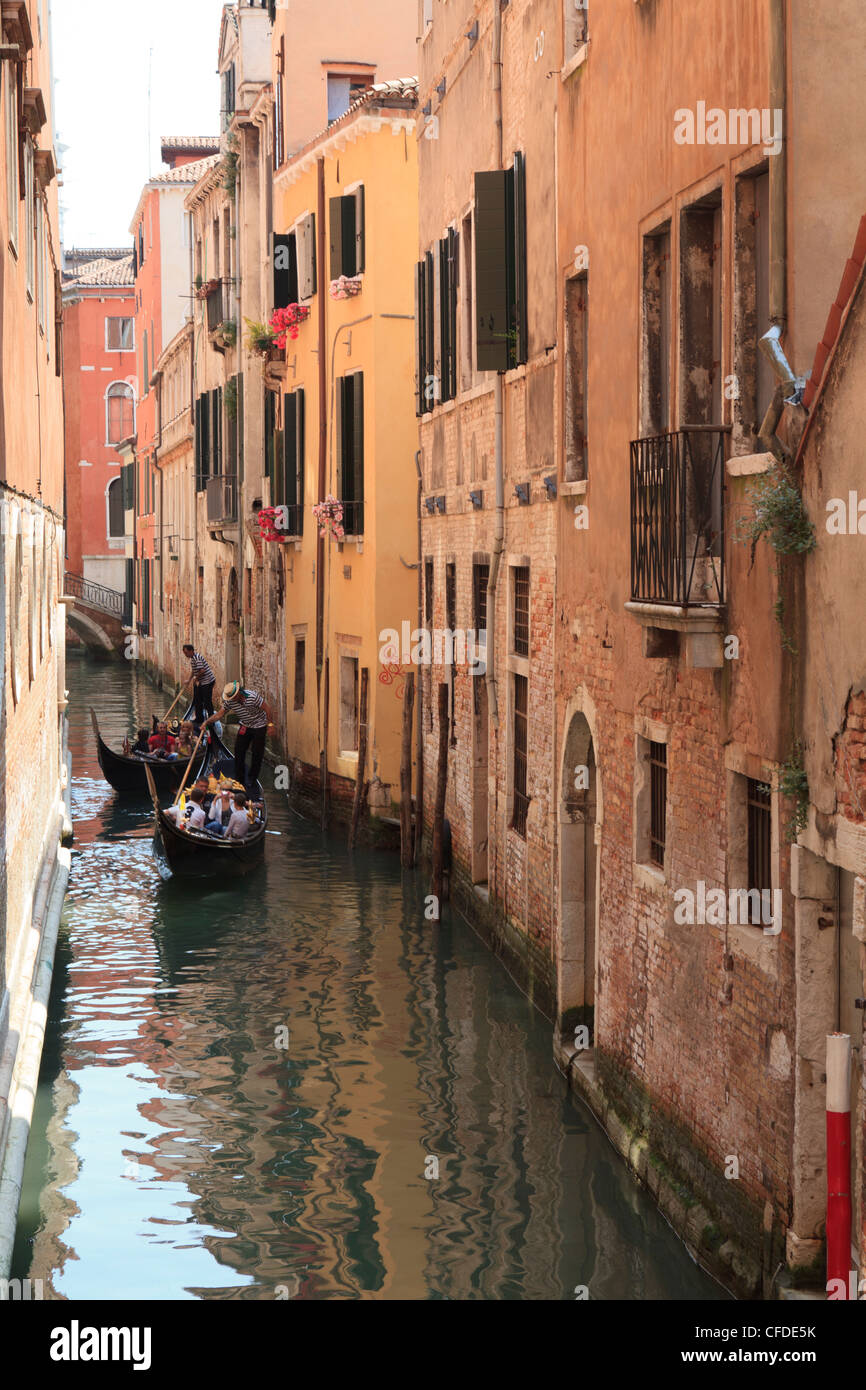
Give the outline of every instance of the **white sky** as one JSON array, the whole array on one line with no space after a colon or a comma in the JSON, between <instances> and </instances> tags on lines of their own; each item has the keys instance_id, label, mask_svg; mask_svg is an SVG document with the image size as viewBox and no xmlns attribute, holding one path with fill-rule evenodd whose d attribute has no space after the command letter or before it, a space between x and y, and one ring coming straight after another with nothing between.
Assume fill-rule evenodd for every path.
<instances>
[{"instance_id":1,"label":"white sky","mask_svg":"<svg viewBox=\"0 0 866 1390\"><path fill-rule=\"evenodd\" d=\"M147 177L163 168L158 145L163 135L215 135L219 133L220 84L216 74L222 0L51 0L58 160L63 184L60 193L65 247L132 245L128 228ZM148 62L152 63L150 160L148 156Z\"/></svg>"}]
</instances>

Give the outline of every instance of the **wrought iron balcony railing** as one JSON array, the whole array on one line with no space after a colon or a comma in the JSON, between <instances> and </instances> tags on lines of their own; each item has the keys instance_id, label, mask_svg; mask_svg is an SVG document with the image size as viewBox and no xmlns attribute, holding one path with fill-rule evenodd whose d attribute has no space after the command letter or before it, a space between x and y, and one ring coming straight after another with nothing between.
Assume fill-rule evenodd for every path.
<instances>
[{"instance_id":1,"label":"wrought iron balcony railing","mask_svg":"<svg viewBox=\"0 0 866 1390\"><path fill-rule=\"evenodd\" d=\"M343 509L343 519L342 524L346 535L357 536L364 536L364 501L347 501L343 500L341 505Z\"/></svg>"},{"instance_id":2,"label":"wrought iron balcony railing","mask_svg":"<svg viewBox=\"0 0 866 1390\"><path fill-rule=\"evenodd\" d=\"M286 524L282 529L284 534L291 537L299 537L303 536L304 516L304 509L302 505L296 504L285 504Z\"/></svg>"},{"instance_id":3,"label":"wrought iron balcony railing","mask_svg":"<svg viewBox=\"0 0 866 1390\"><path fill-rule=\"evenodd\" d=\"M717 607L725 603L725 467L730 426L689 426L664 434L631 442L631 601L689 607Z\"/></svg>"},{"instance_id":4,"label":"wrought iron balcony railing","mask_svg":"<svg viewBox=\"0 0 866 1390\"><path fill-rule=\"evenodd\" d=\"M206 295L206 307L207 327L209 332L213 332L223 323L233 318L233 291L234 281L229 279L223 279Z\"/></svg>"},{"instance_id":5,"label":"wrought iron balcony railing","mask_svg":"<svg viewBox=\"0 0 866 1390\"><path fill-rule=\"evenodd\" d=\"M207 480L206 489L207 524L235 524L238 518L237 503L237 475L219 474Z\"/></svg>"}]
</instances>

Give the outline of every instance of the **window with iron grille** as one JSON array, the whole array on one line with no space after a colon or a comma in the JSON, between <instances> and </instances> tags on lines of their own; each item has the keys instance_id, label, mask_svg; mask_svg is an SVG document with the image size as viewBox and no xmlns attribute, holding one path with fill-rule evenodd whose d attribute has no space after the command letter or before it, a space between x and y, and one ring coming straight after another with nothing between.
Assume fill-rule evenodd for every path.
<instances>
[{"instance_id":1,"label":"window with iron grille","mask_svg":"<svg viewBox=\"0 0 866 1390\"><path fill-rule=\"evenodd\" d=\"M649 741L650 782L650 861L660 867L664 866L665 853L667 776L667 744Z\"/></svg>"},{"instance_id":2,"label":"window with iron grille","mask_svg":"<svg viewBox=\"0 0 866 1390\"><path fill-rule=\"evenodd\" d=\"M772 818L770 785L749 777L747 781L748 842L748 889L761 891L772 890L771 847L771 832Z\"/></svg>"},{"instance_id":3,"label":"window with iron grille","mask_svg":"<svg viewBox=\"0 0 866 1390\"><path fill-rule=\"evenodd\" d=\"M530 572L528 567L513 567L512 572L513 598L513 627L512 650L515 655L528 657L530 649L529 642L529 594Z\"/></svg>"},{"instance_id":4,"label":"window with iron grille","mask_svg":"<svg viewBox=\"0 0 866 1390\"><path fill-rule=\"evenodd\" d=\"M527 721L528 711L528 681L526 677L514 674L513 679L513 807L511 828L525 838L529 800L527 794L527 761L528 739Z\"/></svg>"},{"instance_id":5,"label":"window with iron grille","mask_svg":"<svg viewBox=\"0 0 866 1390\"><path fill-rule=\"evenodd\" d=\"M432 627L433 621L434 587L434 560L427 558L425 562L424 580L425 606L424 616L427 625Z\"/></svg>"},{"instance_id":6,"label":"window with iron grille","mask_svg":"<svg viewBox=\"0 0 866 1390\"><path fill-rule=\"evenodd\" d=\"M457 619L456 574L456 566L453 562L446 564L445 585L446 611L446 627L453 632L456 628Z\"/></svg>"},{"instance_id":7,"label":"window with iron grille","mask_svg":"<svg viewBox=\"0 0 866 1390\"><path fill-rule=\"evenodd\" d=\"M294 702L294 710L299 711L304 709L305 699L305 639L295 639Z\"/></svg>"},{"instance_id":8,"label":"window with iron grille","mask_svg":"<svg viewBox=\"0 0 866 1390\"><path fill-rule=\"evenodd\" d=\"M487 607L489 572L489 563L483 562L478 562L473 565L473 619L477 640L481 640L479 635L487 631Z\"/></svg>"}]
</instances>

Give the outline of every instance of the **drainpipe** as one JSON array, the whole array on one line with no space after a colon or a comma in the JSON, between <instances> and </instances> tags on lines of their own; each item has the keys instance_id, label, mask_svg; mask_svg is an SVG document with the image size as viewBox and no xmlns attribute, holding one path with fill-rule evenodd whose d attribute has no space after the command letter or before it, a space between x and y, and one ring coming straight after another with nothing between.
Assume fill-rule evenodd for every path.
<instances>
[{"instance_id":1,"label":"drainpipe","mask_svg":"<svg viewBox=\"0 0 866 1390\"><path fill-rule=\"evenodd\" d=\"M788 117L786 57L786 0L769 0L770 71L769 76L771 113L781 110L782 146L778 153L770 156L769 164L770 240L770 262L769 309L771 322L784 327L786 323L786 212L787 187L786 168L788 141L787 121Z\"/></svg>"},{"instance_id":2,"label":"drainpipe","mask_svg":"<svg viewBox=\"0 0 866 1390\"><path fill-rule=\"evenodd\" d=\"M416 866L420 861L423 830L424 753L422 720L423 710L423 686L419 668L416 693L416 788L415 829L413 847L413 861ZM421 466L421 449L415 453L415 463L418 480L417 495L418 584L418 630L422 632L424 624L423 603L422 507L423 476Z\"/></svg>"},{"instance_id":3,"label":"drainpipe","mask_svg":"<svg viewBox=\"0 0 866 1390\"><path fill-rule=\"evenodd\" d=\"M499 729L499 717L495 663L495 606L500 564L504 543L505 520L504 513L503 440L503 374L497 371L494 388L495 430L495 485L496 507L495 529L487 592L487 622L485 679L488 695L488 711L494 729ZM503 154L502 73L502 18L500 5L494 2L492 80L494 99L497 168L501 169Z\"/></svg>"},{"instance_id":4,"label":"drainpipe","mask_svg":"<svg viewBox=\"0 0 866 1390\"><path fill-rule=\"evenodd\" d=\"M326 341L327 325L326 321L325 260L326 251L325 234L326 201L325 194L325 165L323 156L317 159L318 190L317 195L318 332L318 388L319 419L318 502L326 497L328 427ZM324 581L325 541L320 534L317 540L316 580L316 658L318 702L321 708L321 685L324 643Z\"/></svg>"}]
</instances>

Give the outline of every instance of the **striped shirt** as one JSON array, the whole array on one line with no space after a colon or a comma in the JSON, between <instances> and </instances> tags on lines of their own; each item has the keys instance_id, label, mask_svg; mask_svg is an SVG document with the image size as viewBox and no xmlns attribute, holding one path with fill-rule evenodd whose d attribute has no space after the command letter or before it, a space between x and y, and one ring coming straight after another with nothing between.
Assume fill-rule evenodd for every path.
<instances>
[{"instance_id":1,"label":"striped shirt","mask_svg":"<svg viewBox=\"0 0 866 1390\"><path fill-rule=\"evenodd\" d=\"M198 684L209 684L215 682L215 675L208 662L199 652L194 651L191 657L187 658L191 661L191 672L194 677L198 678Z\"/></svg>"},{"instance_id":2,"label":"striped shirt","mask_svg":"<svg viewBox=\"0 0 866 1390\"><path fill-rule=\"evenodd\" d=\"M234 699L226 700L224 706L227 714L234 714L238 716L240 724L250 729L267 728L268 719L263 707L264 702L262 696L256 692L242 689Z\"/></svg>"}]
</instances>

